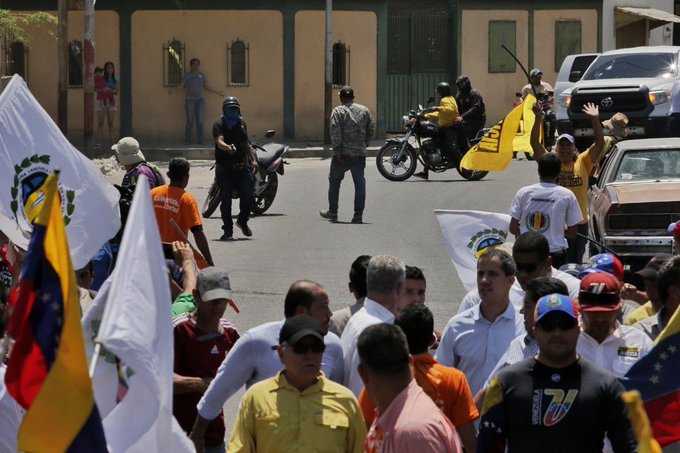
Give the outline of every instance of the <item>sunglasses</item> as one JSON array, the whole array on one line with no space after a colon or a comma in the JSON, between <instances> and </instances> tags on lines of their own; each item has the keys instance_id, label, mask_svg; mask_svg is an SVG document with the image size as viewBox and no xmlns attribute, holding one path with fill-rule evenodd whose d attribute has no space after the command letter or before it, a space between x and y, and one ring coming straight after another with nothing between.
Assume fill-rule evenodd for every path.
<instances>
[{"instance_id":1,"label":"sunglasses","mask_svg":"<svg viewBox=\"0 0 680 453\"><path fill-rule=\"evenodd\" d=\"M299 343L291 346L295 354L299 355L303 355L310 351L315 354L322 354L325 350L326 347L324 343L314 342L315 343L301 344Z\"/></svg>"},{"instance_id":2,"label":"sunglasses","mask_svg":"<svg viewBox=\"0 0 680 453\"><path fill-rule=\"evenodd\" d=\"M577 320L573 319L561 317L547 320L543 320L535 324L541 329L546 332L551 332L557 329L564 331L570 330L578 326Z\"/></svg>"},{"instance_id":3,"label":"sunglasses","mask_svg":"<svg viewBox=\"0 0 680 453\"><path fill-rule=\"evenodd\" d=\"M517 263L516 261L516 266L517 272L523 271L527 273L532 273L536 271L537 269L545 263L545 260L537 263Z\"/></svg>"},{"instance_id":4,"label":"sunglasses","mask_svg":"<svg viewBox=\"0 0 680 453\"><path fill-rule=\"evenodd\" d=\"M579 294L579 304L584 305L609 306L616 306L620 301L620 295L617 293L601 293L599 294L581 291Z\"/></svg>"}]
</instances>

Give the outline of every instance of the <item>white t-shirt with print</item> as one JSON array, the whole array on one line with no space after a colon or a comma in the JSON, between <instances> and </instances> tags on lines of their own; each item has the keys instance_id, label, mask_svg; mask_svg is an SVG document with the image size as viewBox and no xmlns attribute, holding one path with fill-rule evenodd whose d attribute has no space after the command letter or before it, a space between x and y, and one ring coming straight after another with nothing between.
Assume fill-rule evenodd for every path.
<instances>
[{"instance_id":1,"label":"white t-shirt with print","mask_svg":"<svg viewBox=\"0 0 680 453\"><path fill-rule=\"evenodd\" d=\"M549 243L551 253L560 251L568 247L565 235L565 228L579 224L583 219L577 200L572 191L553 183L538 182L539 183L524 187L519 190L512 201L510 212L511 217L519 221L521 234L530 231L535 231L544 235Z\"/></svg>"}]
</instances>

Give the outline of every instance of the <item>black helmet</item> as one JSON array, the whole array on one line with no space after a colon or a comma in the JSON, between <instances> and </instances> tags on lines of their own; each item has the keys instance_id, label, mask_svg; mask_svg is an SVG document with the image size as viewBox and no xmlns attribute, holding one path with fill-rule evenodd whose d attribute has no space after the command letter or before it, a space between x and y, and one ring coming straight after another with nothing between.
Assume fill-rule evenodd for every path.
<instances>
[{"instance_id":1,"label":"black helmet","mask_svg":"<svg viewBox=\"0 0 680 453\"><path fill-rule=\"evenodd\" d=\"M460 91L465 92L469 92L471 89L471 85L470 80L466 75L462 75L458 77L456 81L456 85L459 90Z\"/></svg>"},{"instance_id":2,"label":"black helmet","mask_svg":"<svg viewBox=\"0 0 680 453\"><path fill-rule=\"evenodd\" d=\"M226 96L224 100L222 106L223 111L227 108L235 107L240 109L240 105L239 101L236 97L232 96Z\"/></svg>"},{"instance_id":3,"label":"black helmet","mask_svg":"<svg viewBox=\"0 0 680 453\"><path fill-rule=\"evenodd\" d=\"M452 90L450 84L445 82L442 82L438 84L436 88L436 92L439 96L443 98L443 97L452 96Z\"/></svg>"}]
</instances>

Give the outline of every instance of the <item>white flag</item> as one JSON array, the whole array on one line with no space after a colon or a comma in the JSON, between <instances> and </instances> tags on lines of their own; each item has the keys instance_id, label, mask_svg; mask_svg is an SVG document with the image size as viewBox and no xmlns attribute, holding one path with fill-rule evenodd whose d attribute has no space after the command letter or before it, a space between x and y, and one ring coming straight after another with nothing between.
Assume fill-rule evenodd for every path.
<instances>
[{"instance_id":1,"label":"white flag","mask_svg":"<svg viewBox=\"0 0 680 453\"><path fill-rule=\"evenodd\" d=\"M45 196L39 189L48 175L55 170L60 170L59 182L62 210L75 270L84 267L103 244L117 233L120 227L120 216L118 208L119 193L103 176L93 163L73 147L31 93L21 77L15 74L0 96L0 229L17 245L26 250L32 229L32 222Z\"/></svg>"},{"instance_id":2,"label":"white flag","mask_svg":"<svg viewBox=\"0 0 680 453\"><path fill-rule=\"evenodd\" d=\"M116 360L116 356L101 346L98 356L94 376L91 376L94 389L95 400L101 419L105 418L117 404L117 394L119 386L118 371ZM106 302L111 288L112 276L109 276L101 286L94 300L90 306L83 314L81 321L87 356L90 362L95 359L94 354L95 346L94 341L97 336L103 315Z\"/></svg>"},{"instance_id":3,"label":"white flag","mask_svg":"<svg viewBox=\"0 0 680 453\"><path fill-rule=\"evenodd\" d=\"M435 210L435 214L442 231L450 257L457 271L459 278L468 291L476 289L476 265L478 256L488 247L497 246L505 242L508 233L511 217L506 214L493 213L480 211Z\"/></svg>"},{"instance_id":4,"label":"white flag","mask_svg":"<svg viewBox=\"0 0 680 453\"><path fill-rule=\"evenodd\" d=\"M110 451L114 453L131 452L175 452L194 451L193 445L172 415L173 335L170 304L171 299L161 242L146 178L138 181L113 275L110 289L96 341L121 360L128 392L103 421L104 428Z\"/></svg>"}]
</instances>

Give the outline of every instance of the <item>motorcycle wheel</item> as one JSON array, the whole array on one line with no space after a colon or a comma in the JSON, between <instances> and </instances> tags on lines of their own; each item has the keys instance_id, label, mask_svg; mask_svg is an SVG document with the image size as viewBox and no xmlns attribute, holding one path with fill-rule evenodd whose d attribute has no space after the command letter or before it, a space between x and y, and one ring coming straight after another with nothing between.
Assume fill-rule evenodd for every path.
<instances>
[{"instance_id":1,"label":"motorcycle wheel","mask_svg":"<svg viewBox=\"0 0 680 453\"><path fill-rule=\"evenodd\" d=\"M411 177L415 172L417 165L417 157L415 149L411 145L407 145L405 155L398 159L398 157L402 144L400 143L387 143L379 151L376 158L376 163L378 170L382 176L391 181L404 181ZM402 169L404 172L397 172L398 169Z\"/></svg>"},{"instance_id":2,"label":"motorcycle wheel","mask_svg":"<svg viewBox=\"0 0 680 453\"><path fill-rule=\"evenodd\" d=\"M254 201L252 211L253 215L261 215L269 209L273 203L278 189L278 175L275 173L266 173L267 183L267 187Z\"/></svg>"},{"instance_id":3,"label":"motorcycle wheel","mask_svg":"<svg viewBox=\"0 0 680 453\"><path fill-rule=\"evenodd\" d=\"M204 201L202 213L204 218L209 218L212 213L216 210L220 203L220 190L218 185L216 181L213 181L208 193L206 200Z\"/></svg>"},{"instance_id":4,"label":"motorcycle wheel","mask_svg":"<svg viewBox=\"0 0 680 453\"><path fill-rule=\"evenodd\" d=\"M464 169L459 166L457 168L458 173L465 179L469 181L478 181L484 178L488 173L488 171L479 171Z\"/></svg>"}]
</instances>

